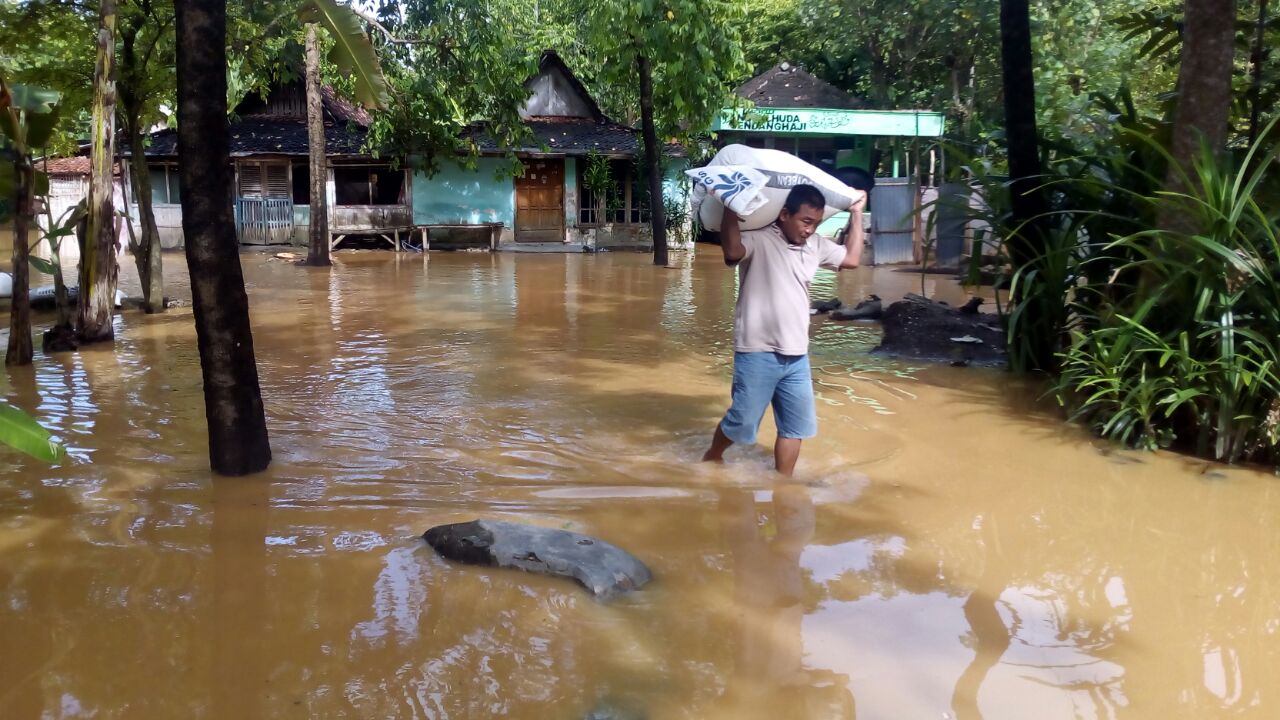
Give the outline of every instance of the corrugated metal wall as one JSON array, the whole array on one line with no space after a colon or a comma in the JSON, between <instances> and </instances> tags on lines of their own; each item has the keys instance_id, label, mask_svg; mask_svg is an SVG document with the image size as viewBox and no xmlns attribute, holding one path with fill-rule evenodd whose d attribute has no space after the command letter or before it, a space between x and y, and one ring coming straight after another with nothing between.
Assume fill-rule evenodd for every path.
<instances>
[{"instance_id":1,"label":"corrugated metal wall","mask_svg":"<svg viewBox=\"0 0 1280 720\"><path fill-rule=\"evenodd\" d=\"M911 178L879 178L871 196L872 241L875 265L914 262L914 250L915 200L917 189Z\"/></svg>"}]
</instances>

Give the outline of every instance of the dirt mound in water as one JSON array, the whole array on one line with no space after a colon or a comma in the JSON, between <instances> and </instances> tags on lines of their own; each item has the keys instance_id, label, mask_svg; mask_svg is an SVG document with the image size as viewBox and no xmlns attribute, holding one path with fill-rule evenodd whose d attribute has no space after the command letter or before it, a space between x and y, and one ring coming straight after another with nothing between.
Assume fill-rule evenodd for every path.
<instances>
[{"instance_id":1,"label":"dirt mound in water","mask_svg":"<svg viewBox=\"0 0 1280 720\"><path fill-rule=\"evenodd\" d=\"M997 315L977 312L981 300L959 308L910 293L903 300L892 304L885 310L881 319L884 330L882 342L872 353L901 359L1003 368L1007 365L1006 337Z\"/></svg>"}]
</instances>

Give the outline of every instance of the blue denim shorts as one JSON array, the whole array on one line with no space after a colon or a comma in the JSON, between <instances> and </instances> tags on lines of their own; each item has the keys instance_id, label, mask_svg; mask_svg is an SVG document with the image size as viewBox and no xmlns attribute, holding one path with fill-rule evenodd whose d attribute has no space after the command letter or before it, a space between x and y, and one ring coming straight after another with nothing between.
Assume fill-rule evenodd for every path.
<instances>
[{"instance_id":1,"label":"blue denim shorts","mask_svg":"<svg viewBox=\"0 0 1280 720\"><path fill-rule=\"evenodd\" d=\"M772 405L779 436L786 438L811 438L817 434L817 420L810 366L807 355L788 356L770 352L736 352L734 359L734 369L732 385L732 404L719 426L727 438L738 444L751 444L755 442L759 426L767 406Z\"/></svg>"}]
</instances>

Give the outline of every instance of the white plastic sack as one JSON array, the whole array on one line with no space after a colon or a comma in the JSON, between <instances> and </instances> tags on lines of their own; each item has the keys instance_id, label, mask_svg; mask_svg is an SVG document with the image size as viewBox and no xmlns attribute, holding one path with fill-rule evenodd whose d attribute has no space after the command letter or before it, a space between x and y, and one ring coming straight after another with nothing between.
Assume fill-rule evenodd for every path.
<instances>
[{"instance_id":1,"label":"white plastic sack","mask_svg":"<svg viewBox=\"0 0 1280 720\"><path fill-rule=\"evenodd\" d=\"M822 170L790 154L777 150L753 148L737 144L725 146L706 167L685 171L696 182L692 197L692 208L704 228L714 231L720 230L723 211L726 206L740 216L742 229L749 230L765 227L777 219L792 188L800 184L812 185L822 193L826 201L823 219L848 209L858 192Z\"/></svg>"}]
</instances>

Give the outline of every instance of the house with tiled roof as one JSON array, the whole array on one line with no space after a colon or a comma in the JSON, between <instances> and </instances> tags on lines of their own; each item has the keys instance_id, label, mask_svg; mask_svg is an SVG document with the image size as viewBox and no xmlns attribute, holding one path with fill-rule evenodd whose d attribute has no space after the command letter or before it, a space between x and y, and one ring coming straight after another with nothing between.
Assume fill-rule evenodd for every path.
<instances>
[{"instance_id":1,"label":"house with tiled roof","mask_svg":"<svg viewBox=\"0 0 1280 720\"><path fill-rule=\"evenodd\" d=\"M478 127L473 134L482 156L474 170L447 161L433 177L415 176L413 184L414 224L430 233L481 225L495 228L494 243L500 248L580 250L601 247L649 248L652 244L648 201L639 170L641 151L640 131L607 118L581 82L557 54L549 50L541 56L538 73L525 84L530 94L520 114L532 137L515 151L523 164L524 175L511 179L495 179L505 162L504 151ZM588 159L598 156L609 163L612 186L600 204L583 183ZM674 194L682 183L676 162L672 166L664 186Z\"/></svg>"},{"instance_id":2,"label":"house with tiled roof","mask_svg":"<svg viewBox=\"0 0 1280 720\"><path fill-rule=\"evenodd\" d=\"M555 52L547 51L541 58L538 73L525 83L530 95L521 113L530 138L520 148L501 148L480 124L466 132L481 152L477 163L443 161L434 175L415 170L405 158L373 157L364 147L371 119L367 113L325 88L323 103L328 162L327 195L332 246L360 238L380 238L396 248L478 243L493 248L578 250L598 245L651 246L648 209L636 170L640 144L637 130L606 118L581 82ZM301 83L274 87L267 97L249 96L235 109L231 123L230 152L235 169L234 187L237 230L242 244L305 244L309 221L309 174L305 95ZM153 134L147 152L155 214L166 248L181 242L181 216L176 131L163 130ZM580 181L588 156L608 158L615 187L608 195L603 213ZM509 164L509 152L514 152L523 166L523 176L505 178L499 170Z\"/></svg>"},{"instance_id":3,"label":"house with tiled roof","mask_svg":"<svg viewBox=\"0 0 1280 720\"><path fill-rule=\"evenodd\" d=\"M305 244L310 218L310 179L305 87L299 82L274 86L265 97L251 93L234 110L230 126L230 154L234 169L235 219L239 240L245 244ZM322 89L322 106L328 164L326 190L333 244L353 235L386 238L393 246L399 235L411 233L410 174L402 165L385 158L374 158L363 149L371 117L327 87ZM153 132L147 151L153 209L164 247L180 246L182 238L177 133L173 128Z\"/></svg>"},{"instance_id":4,"label":"house with tiled roof","mask_svg":"<svg viewBox=\"0 0 1280 720\"><path fill-rule=\"evenodd\" d=\"M806 71L803 67L784 62L742 84L736 91L737 95L752 102L755 107L780 108L829 108L855 110L866 108L864 102Z\"/></svg>"}]
</instances>

